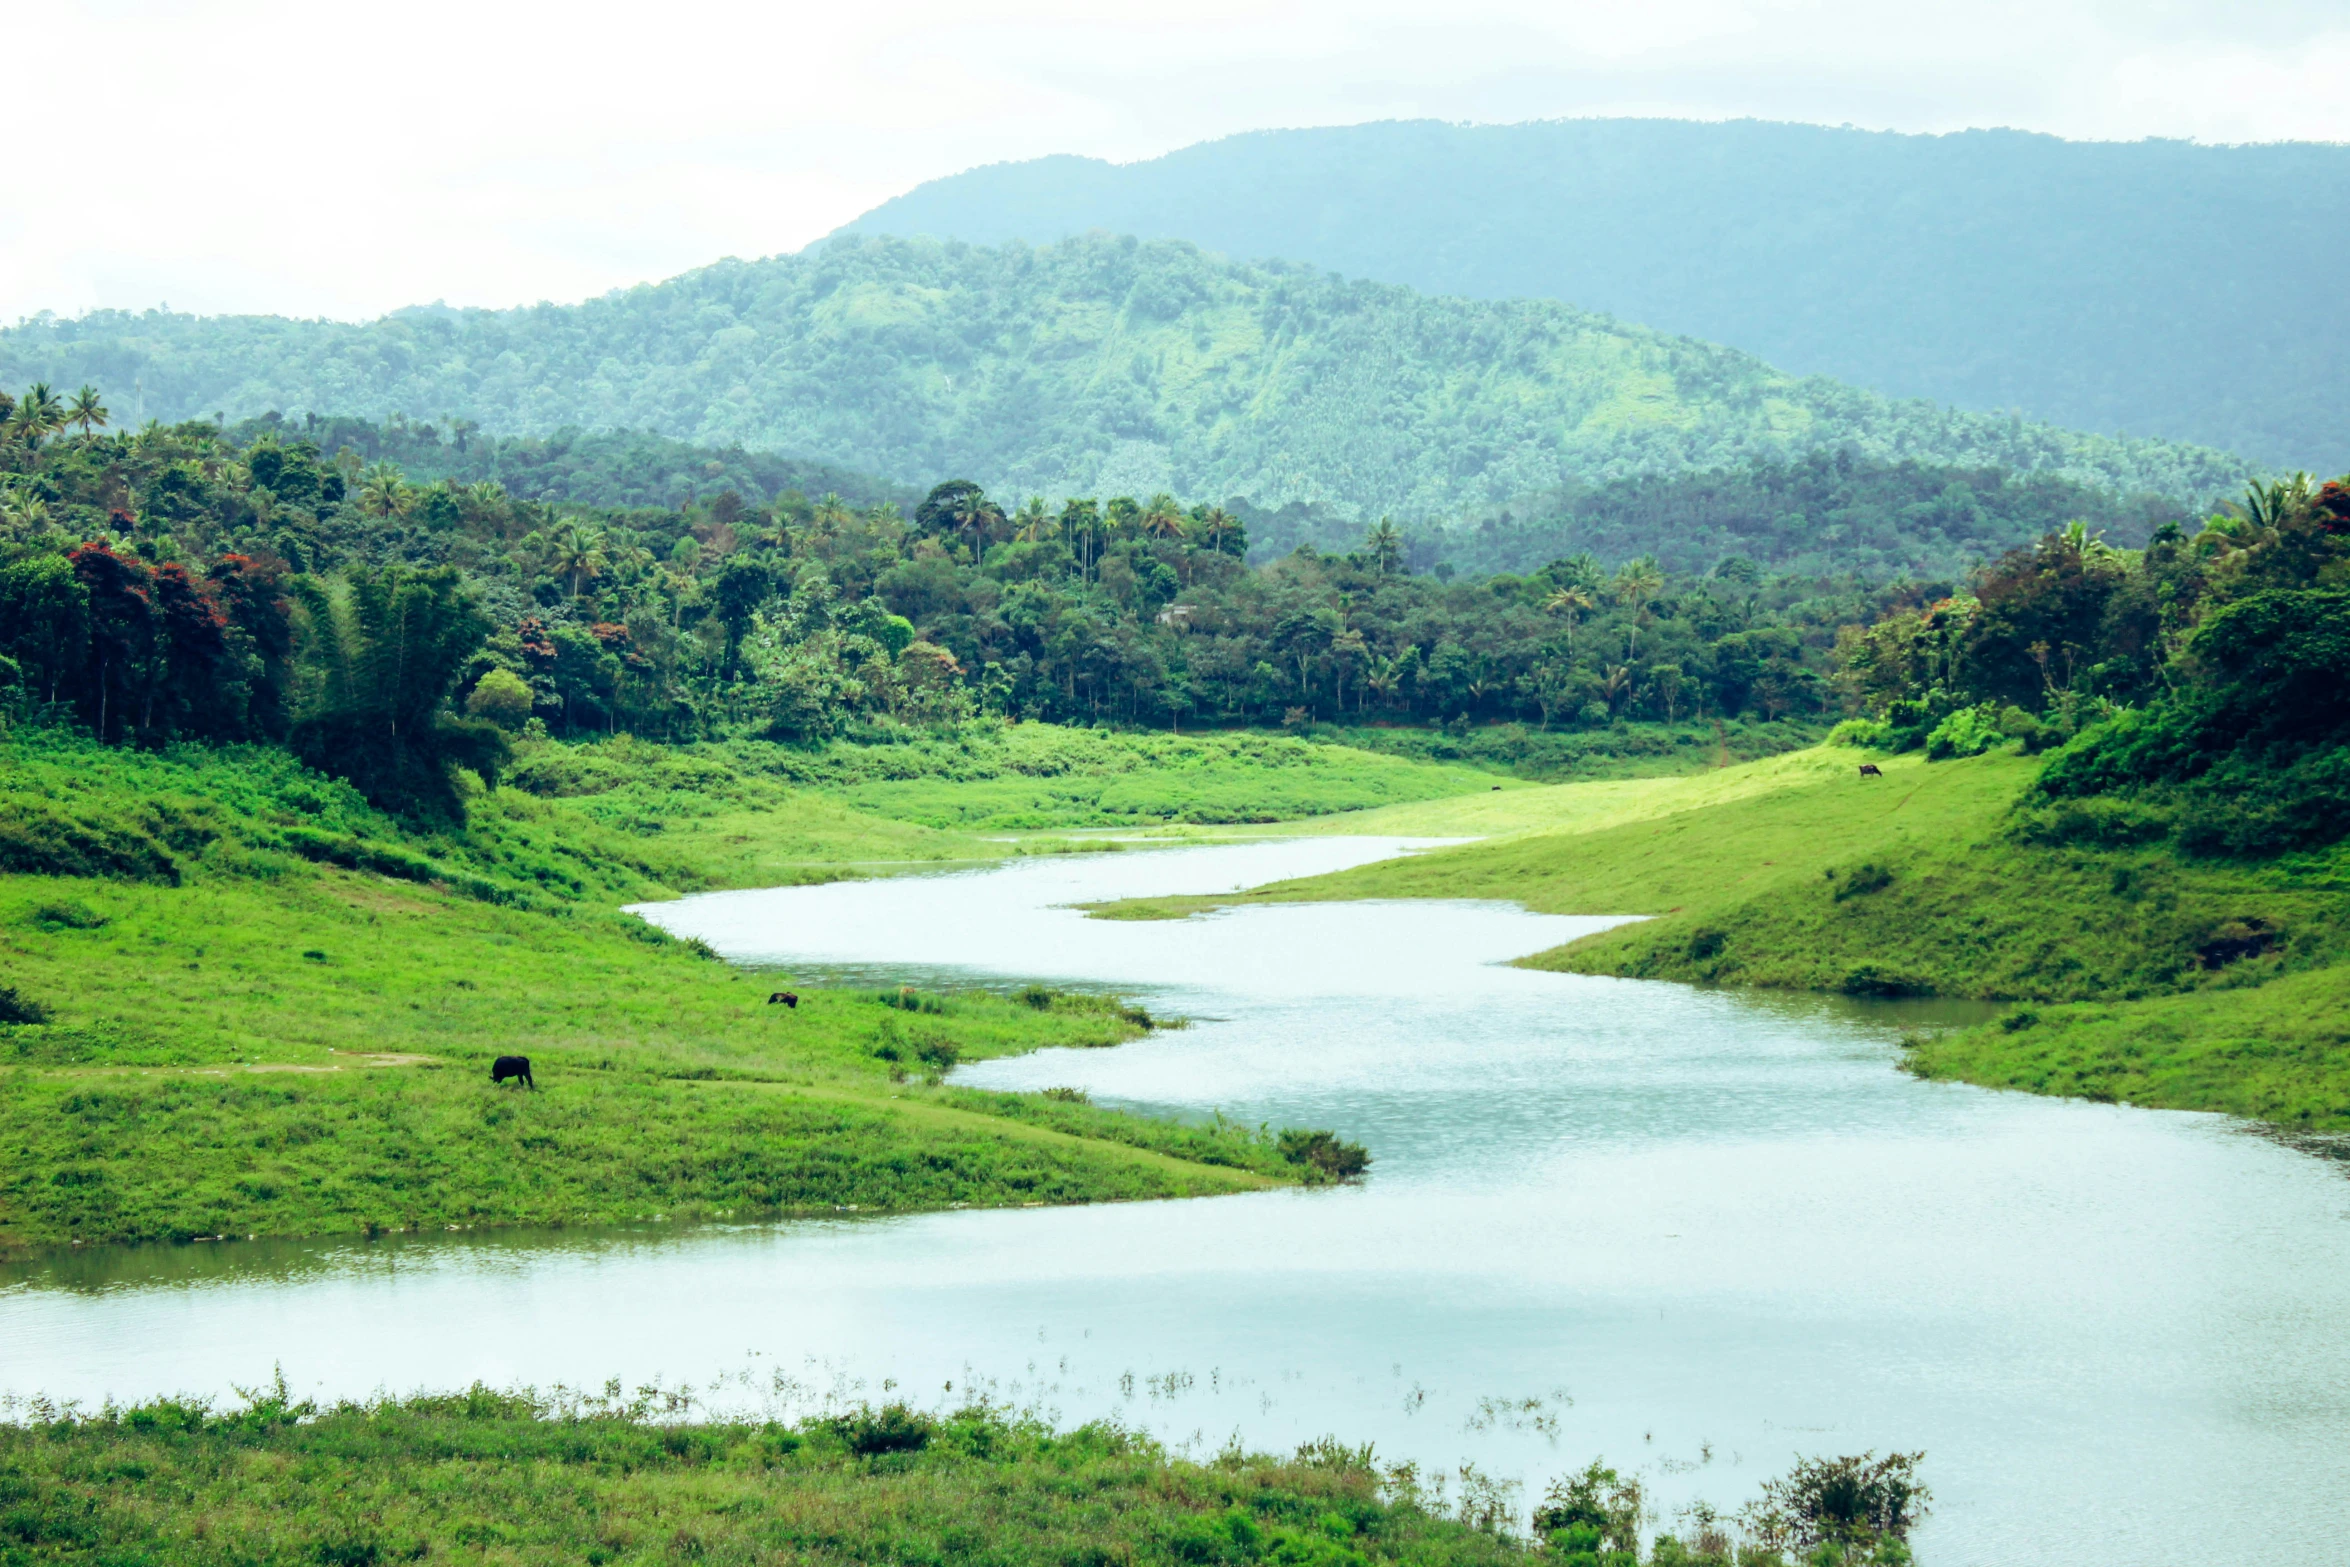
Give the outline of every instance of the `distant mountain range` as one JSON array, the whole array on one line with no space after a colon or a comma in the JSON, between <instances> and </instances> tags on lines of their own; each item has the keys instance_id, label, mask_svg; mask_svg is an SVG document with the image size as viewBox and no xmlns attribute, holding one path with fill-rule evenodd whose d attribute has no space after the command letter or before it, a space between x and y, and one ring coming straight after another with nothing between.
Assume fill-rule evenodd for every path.
<instances>
[{"instance_id":1,"label":"distant mountain range","mask_svg":"<svg viewBox=\"0 0 2350 1567\"><path fill-rule=\"evenodd\" d=\"M1173 492L1188 499L1314 504L1344 518L1431 519L1594 484L1835 450L1866 460L2007 468L2190 505L2240 488L2246 464L2206 448L2084 435L2009 416L1959 412L1778 372L1754 356L1546 301L1437 298L1291 263L1231 263L1182 243L1091 235L1040 248L878 238L839 239L797 256L721 264L580 304L499 311L420 308L364 324L112 312L0 331L0 384L99 384L120 416L251 416L267 412L464 418L495 435L540 435L567 427L638 429L718 447L801 454L905 483L967 476L1009 496Z\"/></svg>"},{"instance_id":2,"label":"distant mountain range","mask_svg":"<svg viewBox=\"0 0 2350 1567\"><path fill-rule=\"evenodd\" d=\"M1496 127L1414 122L1243 134L1126 166L1067 156L986 167L924 185L851 223L844 232L1043 244L1090 231L1183 239L1240 259L1278 257L1428 292L1482 299L1544 298L1736 347L1791 373L1827 375L1883 394L2028 415L2083 430L2158 436L2235 451L2272 468L2350 469L2350 145L2303 144L2215 147L2176 142L2083 143L2005 130L1924 136L1745 121L1580 120Z\"/></svg>"}]
</instances>

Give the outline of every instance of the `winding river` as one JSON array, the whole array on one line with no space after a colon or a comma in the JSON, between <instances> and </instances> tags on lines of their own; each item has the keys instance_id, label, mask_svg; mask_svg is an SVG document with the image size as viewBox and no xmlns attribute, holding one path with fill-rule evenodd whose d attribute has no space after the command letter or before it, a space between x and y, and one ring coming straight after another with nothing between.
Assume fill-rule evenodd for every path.
<instances>
[{"instance_id":1,"label":"winding river","mask_svg":"<svg viewBox=\"0 0 2350 1567\"><path fill-rule=\"evenodd\" d=\"M937 1404L979 1389L1073 1420L1111 1414L1182 1444L1280 1447L1331 1432L1451 1476L1464 1463L1533 1495L1597 1453L1642 1473L1666 1514L1696 1497L1732 1508L1797 1454L1922 1448L1938 1504L1916 1543L1930 1567L2334 1563L2350 1511L2350 1188L2339 1167L2215 1116L2147 1112L1917 1082L1895 1070L1899 1033L1955 1014L1526 972L1500 962L1602 924L1486 903L1289 905L1159 925L1086 920L1065 905L1103 897L1223 890L1407 851L1401 840L1323 839L1027 860L981 872L700 897L643 912L738 959L805 978L1113 985L1195 1025L1107 1051L1046 1053L962 1070L958 1080L989 1087L1082 1086L1103 1102L1331 1127L1371 1145L1377 1164L1364 1186L1211 1200L742 1227L99 1252L0 1270L0 1390L90 1401L255 1384L278 1362L297 1391L329 1395L459 1384L690 1384L722 1403L775 1408L892 1391Z\"/></svg>"}]
</instances>

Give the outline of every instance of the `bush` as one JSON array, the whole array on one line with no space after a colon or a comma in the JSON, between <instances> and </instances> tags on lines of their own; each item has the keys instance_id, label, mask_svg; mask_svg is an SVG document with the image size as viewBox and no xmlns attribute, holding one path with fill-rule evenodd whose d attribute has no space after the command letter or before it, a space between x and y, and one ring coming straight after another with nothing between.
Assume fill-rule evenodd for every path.
<instances>
[{"instance_id":1,"label":"bush","mask_svg":"<svg viewBox=\"0 0 2350 1567\"><path fill-rule=\"evenodd\" d=\"M901 1403L892 1403L876 1411L867 1406L823 1422L824 1427L841 1440L853 1454L863 1457L920 1451L928 1446L937 1431L937 1422Z\"/></svg>"},{"instance_id":2,"label":"bush","mask_svg":"<svg viewBox=\"0 0 2350 1567\"><path fill-rule=\"evenodd\" d=\"M1829 744L1871 749L1885 750L1894 748L1895 738L1893 727L1885 721L1862 718L1853 718L1842 721L1833 728L1827 738Z\"/></svg>"},{"instance_id":3,"label":"bush","mask_svg":"<svg viewBox=\"0 0 2350 1567\"><path fill-rule=\"evenodd\" d=\"M1787 1476L1765 1483L1761 1498L1747 1510L1748 1527L1772 1548L1792 1548L1808 1554L1821 1546L1871 1546L1883 1541L1902 1541L1928 1513L1931 1493L1916 1476L1923 1452L1893 1453L1879 1460L1872 1453L1828 1459L1801 1459Z\"/></svg>"},{"instance_id":4,"label":"bush","mask_svg":"<svg viewBox=\"0 0 2350 1567\"><path fill-rule=\"evenodd\" d=\"M178 885L182 877L173 856L149 834L121 823L68 817L27 802L11 801L0 807L0 873L101 878Z\"/></svg>"},{"instance_id":5,"label":"bush","mask_svg":"<svg viewBox=\"0 0 2350 1567\"><path fill-rule=\"evenodd\" d=\"M1344 1142L1327 1130L1283 1130L1278 1139L1279 1153L1289 1163L1303 1167L1326 1179L1343 1180L1361 1177L1372 1160L1362 1144Z\"/></svg>"},{"instance_id":6,"label":"bush","mask_svg":"<svg viewBox=\"0 0 2350 1567\"><path fill-rule=\"evenodd\" d=\"M1837 987L1844 994L1860 998L1889 999L1932 994L1931 986L1916 978L1874 963L1862 963L1850 968Z\"/></svg>"},{"instance_id":7,"label":"bush","mask_svg":"<svg viewBox=\"0 0 2350 1567\"><path fill-rule=\"evenodd\" d=\"M1838 881L1833 897L1835 902L1842 902L1852 898L1872 894L1892 884L1895 876L1890 869L1871 862L1863 862L1839 880L1834 869L1826 873L1829 879Z\"/></svg>"},{"instance_id":8,"label":"bush","mask_svg":"<svg viewBox=\"0 0 2350 1567\"><path fill-rule=\"evenodd\" d=\"M1960 709L1946 717L1931 730L1926 739L1926 754L1929 761L1979 756L2006 740L1990 708L1986 706Z\"/></svg>"},{"instance_id":9,"label":"bush","mask_svg":"<svg viewBox=\"0 0 2350 1567\"><path fill-rule=\"evenodd\" d=\"M2034 808L2021 801L2009 830L2024 842L2059 847L2127 848L2161 840L2171 832L2171 819L2159 806L2130 799L2094 798L2062 801Z\"/></svg>"},{"instance_id":10,"label":"bush","mask_svg":"<svg viewBox=\"0 0 2350 1567\"><path fill-rule=\"evenodd\" d=\"M0 986L0 1025L39 1025L50 1021L51 1014L47 1008L12 987Z\"/></svg>"}]
</instances>

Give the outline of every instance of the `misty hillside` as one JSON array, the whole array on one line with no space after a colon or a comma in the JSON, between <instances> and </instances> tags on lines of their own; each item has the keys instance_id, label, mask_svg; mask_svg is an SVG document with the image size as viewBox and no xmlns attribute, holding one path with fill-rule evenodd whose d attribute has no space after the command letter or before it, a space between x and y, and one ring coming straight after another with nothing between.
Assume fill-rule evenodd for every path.
<instances>
[{"instance_id":1,"label":"misty hillside","mask_svg":"<svg viewBox=\"0 0 2350 1567\"><path fill-rule=\"evenodd\" d=\"M1589 120L1478 127L1418 122L1238 135L1125 167L1068 156L984 168L927 184L855 221L846 231L1041 243L1093 229L1183 239L1238 258L1282 257L1431 292L1486 298L1544 297L1740 348L1792 373L1827 375L1884 393L2025 414L2075 428L2160 436L2241 452L2271 467L2350 468L2350 359L2338 349L2350 325L2350 147L2320 143L2208 148L2180 142L2077 143L2009 130L1923 136L1771 123Z\"/></svg>"},{"instance_id":2,"label":"misty hillside","mask_svg":"<svg viewBox=\"0 0 2350 1567\"><path fill-rule=\"evenodd\" d=\"M1864 457L2051 471L2123 494L2156 493L2191 502L2239 488L2244 465L2210 450L2085 436L1997 415L1961 414L1780 373L1751 356L1546 302L1439 299L1287 264L1228 264L1184 244L1089 237L1038 250L885 239L841 240L808 254L716 266L577 305L501 311L418 309L366 324L118 313L29 323L0 334L0 382L133 387L148 416L300 412L466 418L494 435L538 434L569 426L644 429L700 443L803 455L904 481L964 475L1006 494L1134 493L1322 504L1358 516L1431 517L1578 485L1840 448Z\"/></svg>"}]
</instances>

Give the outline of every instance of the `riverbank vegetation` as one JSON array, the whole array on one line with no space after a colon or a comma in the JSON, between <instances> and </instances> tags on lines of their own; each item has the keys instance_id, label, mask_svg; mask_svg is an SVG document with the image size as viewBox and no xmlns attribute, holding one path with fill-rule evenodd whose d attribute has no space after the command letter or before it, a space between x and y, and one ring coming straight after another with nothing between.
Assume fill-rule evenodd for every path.
<instances>
[{"instance_id":1,"label":"riverbank vegetation","mask_svg":"<svg viewBox=\"0 0 2350 1567\"><path fill-rule=\"evenodd\" d=\"M1067 1428L983 1402L936 1414L899 1404L850 1407L789 1422L696 1417L689 1400L465 1392L319 1407L292 1401L281 1384L228 1411L177 1399L83 1415L35 1408L0 1429L0 1543L30 1560L130 1564L373 1564L472 1553L520 1563L677 1561L1269 1563L1308 1567L1549 1561L1568 1567L1900 1567L1929 1501L1913 1454L1806 1461L1733 1517L1695 1507L1652 1542L1640 1483L1596 1462L1554 1484L1526 1521L1511 1487L1476 1474L1428 1476L1326 1437L1284 1457L1230 1448L1209 1458L1187 1456L1110 1422Z\"/></svg>"},{"instance_id":2,"label":"riverbank vegetation","mask_svg":"<svg viewBox=\"0 0 2350 1567\"><path fill-rule=\"evenodd\" d=\"M116 1241L921 1208L1199 1194L1329 1176L1311 1159L1286 1157L1272 1131L1143 1120L1081 1103L944 1087L954 1063L1049 1046L1108 1045L1150 1027L1148 1016L1106 998L1047 990L924 996L799 988L796 1008L766 1002L788 977L738 971L618 910L620 903L749 878L836 875L883 856L946 863L980 841L860 814L822 796L779 789L730 818L740 833L649 834L516 789L474 793L464 824L409 825L271 747L124 749L54 730L20 730L0 743L0 988L0 1246ZM501 1053L531 1058L537 1091L492 1088L486 1068Z\"/></svg>"},{"instance_id":3,"label":"riverbank vegetation","mask_svg":"<svg viewBox=\"0 0 2350 1567\"><path fill-rule=\"evenodd\" d=\"M1972 595L1906 611L1844 634L1839 678L1868 715L1838 729L1838 746L1645 789L1630 803L1596 782L1381 814L1392 831L1486 817L1510 837L1249 893L1249 899L1422 896L1510 897L1542 912L1652 915L1525 961L1566 971L1888 996L1953 996L2019 1002L1997 1024L1920 1043L1911 1064L1930 1075L2174 1108L2218 1109L2316 1131L2350 1129L2350 1037L2339 1020L2350 985L2350 616L2350 487L2301 481L2263 487L2191 538L2166 529L2143 551L2119 551L2072 527L1988 567ZM1109 915L1175 917L1232 899L1112 905Z\"/></svg>"}]
</instances>

